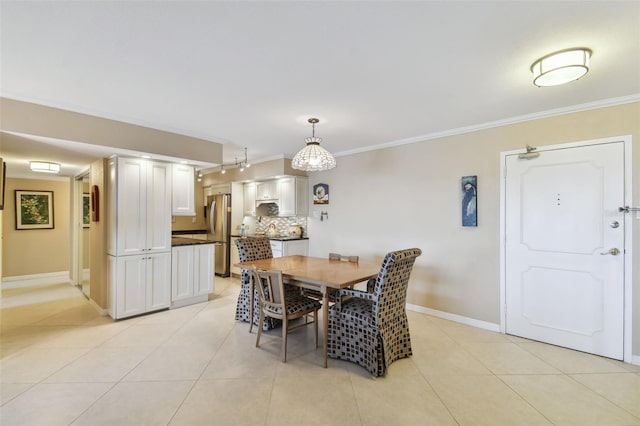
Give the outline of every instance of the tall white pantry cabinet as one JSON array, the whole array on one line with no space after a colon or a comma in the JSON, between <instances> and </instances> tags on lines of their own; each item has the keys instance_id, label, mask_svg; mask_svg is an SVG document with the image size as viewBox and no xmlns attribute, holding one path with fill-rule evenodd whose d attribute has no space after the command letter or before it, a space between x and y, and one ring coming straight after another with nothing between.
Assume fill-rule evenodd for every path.
<instances>
[{"instance_id":1,"label":"tall white pantry cabinet","mask_svg":"<svg viewBox=\"0 0 640 426\"><path fill-rule=\"evenodd\" d=\"M172 190L171 164L142 159L113 157L108 161L107 216L107 227L108 239L107 248L108 268L107 272L108 292L108 312L115 320L169 307L171 299L171 199Z\"/></svg>"}]
</instances>

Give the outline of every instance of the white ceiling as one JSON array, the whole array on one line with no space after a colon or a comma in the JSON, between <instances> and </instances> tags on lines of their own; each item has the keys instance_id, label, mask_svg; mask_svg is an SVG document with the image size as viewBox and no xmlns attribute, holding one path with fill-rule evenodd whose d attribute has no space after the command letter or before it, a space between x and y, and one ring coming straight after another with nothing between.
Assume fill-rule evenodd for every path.
<instances>
[{"instance_id":1,"label":"white ceiling","mask_svg":"<svg viewBox=\"0 0 640 426\"><path fill-rule=\"evenodd\" d=\"M251 162L282 156L290 158L303 146L312 129L306 121L311 115L321 119L315 134L323 139L322 146L338 155L548 114L640 99L640 2L483 2L426 1L422 2L238 2L234 1L40 2L1 2L1 96L103 117L223 143L225 163L241 157L246 146ZM534 60L552 51L581 46L593 49L592 70L580 80L560 87L538 88L533 85L529 67ZM19 142L0 146L5 159L43 159L59 141L52 144L21 137ZM81 162L97 154L86 155L78 144L70 146ZM22 146L23 154L15 153L17 145Z\"/></svg>"}]
</instances>

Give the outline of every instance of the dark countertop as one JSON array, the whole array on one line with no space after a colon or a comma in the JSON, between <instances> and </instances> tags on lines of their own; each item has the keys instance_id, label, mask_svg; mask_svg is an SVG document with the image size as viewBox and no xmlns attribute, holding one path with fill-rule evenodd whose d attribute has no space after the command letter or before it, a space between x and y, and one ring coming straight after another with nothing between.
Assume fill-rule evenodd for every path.
<instances>
[{"instance_id":1,"label":"dark countertop","mask_svg":"<svg viewBox=\"0 0 640 426\"><path fill-rule=\"evenodd\" d=\"M307 240L310 238L305 236L301 237L293 236L281 236L279 237L267 237L268 239L276 241L283 241L302 240ZM240 238L242 238L241 235L233 235L232 233L231 237ZM253 237L255 235L246 235L249 237Z\"/></svg>"},{"instance_id":2,"label":"dark countertop","mask_svg":"<svg viewBox=\"0 0 640 426\"><path fill-rule=\"evenodd\" d=\"M209 244L213 244L216 242L209 240L202 240L191 238L178 237L174 236L173 238L172 236L172 247L191 245Z\"/></svg>"},{"instance_id":3,"label":"dark countertop","mask_svg":"<svg viewBox=\"0 0 640 426\"><path fill-rule=\"evenodd\" d=\"M175 236L193 234L206 234L208 230L204 229L200 229L196 230L172 230L172 235Z\"/></svg>"}]
</instances>

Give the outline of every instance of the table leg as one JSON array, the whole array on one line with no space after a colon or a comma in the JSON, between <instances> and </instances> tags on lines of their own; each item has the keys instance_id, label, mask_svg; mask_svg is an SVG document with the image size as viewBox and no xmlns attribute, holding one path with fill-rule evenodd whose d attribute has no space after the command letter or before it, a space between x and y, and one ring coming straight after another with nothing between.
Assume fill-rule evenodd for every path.
<instances>
[{"instance_id":1,"label":"table leg","mask_svg":"<svg viewBox=\"0 0 640 426\"><path fill-rule=\"evenodd\" d=\"M323 312L323 334L324 346L323 350L324 354L324 367L327 368L328 350L328 312L329 306L328 289L326 286L322 286L321 289L323 297L323 304L322 308Z\"/></svg>"}]
</instances>

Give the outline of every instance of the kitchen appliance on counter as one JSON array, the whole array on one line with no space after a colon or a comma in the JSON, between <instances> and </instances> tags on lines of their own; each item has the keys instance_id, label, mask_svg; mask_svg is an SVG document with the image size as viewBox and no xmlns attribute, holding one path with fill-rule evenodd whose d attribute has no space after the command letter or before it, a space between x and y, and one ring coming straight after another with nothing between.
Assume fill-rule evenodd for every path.
<instances>
[{"instance_id":1,"label":"kitchen appliance on counter","mask_svg":"<svg viewBox=\"0 0 640 426\"><path fill-rule=\"evenodd\" d=\"M231 209L231 194L218 194L216 195L211 195L207 197L207 211L206 209L208 231L206 239L219 243L215 250L215 274L227 278L230 274L230 267Z\"/></svg>"}]
</instances>

